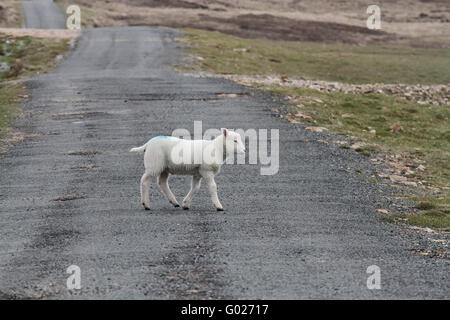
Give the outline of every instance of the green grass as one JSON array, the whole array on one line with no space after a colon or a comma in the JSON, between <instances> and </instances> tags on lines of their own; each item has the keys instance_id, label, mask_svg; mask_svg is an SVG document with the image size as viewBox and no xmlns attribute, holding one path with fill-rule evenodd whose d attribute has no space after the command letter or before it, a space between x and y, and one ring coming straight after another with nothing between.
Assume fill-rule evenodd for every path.
<instances>
[{"instance_id":1,"label":"green grass","mask_svg":"<svg viewBox=\"0 0 450 320\"><path fill-rule=\"evenodd\" d=\"M441 84L450 82L450 49L430 49L390 46L358 46L335 44L245 39L217 32L206 31L193 29L182 29L186 37L186 41L192 45L189 50L205 59L188 68L199 70L206 70L222 74L261 75L276 74L307 78L358 84L371 83ZM245 47L245 53L238 50Z\"/></svg>"},{"instance_id":2,"label":"green grass","mask_svg":"<svg viewBox=\"0 0 450 320\"><path fill-rule=\"evenodd\" d=\"M407 215L405 214L399 215L403 218L407 220L405 221L409 224L418 226L435 228L445 230L449 230L450 226L449 219L450 221L449 215L442 214L438 211L434 212L429 211L423 213Z\"/></svg>"},{"instance_id":3,"label":"green grass","mask_svg":"<svg viewBox=\"0 0 450 320\"><path fill-rule=\"evenodd\" d=\"M264 87L264 89L278 94L289 95L301 103L291 105L294 112L299 111L303 114L310 115L313 119L303 121L312 125L325 126L333 132L354 137L368 144L354 150L366 156L371 156L372 152L379 151L389 154L400 154L405 162L413 168L419 166L414 160L419 159L424 161L425 171L416 170L414 180L419 181L428 186L441 188L440 198L426 193L421 197L407 197L417 202L418 213L412 214L394 214L391 219L402 218L406 223L426 227L450 229L450 160L450 108L446 106L422 105L391 96L376 94L362 94L324 93L310 89L300 89L277 86ZM390 129L395 124L400 124L404 129L394 134ZM345 145L341 148L350 148Z\"/></svg>"},{"instance_id":4,"label":"green grass","mask_svg":"<svg viewBox=\"0 0 450 320\"><path fill-rule=\"evenodd\" d=\"M11 120L18 110L18 105L19 101L18 97L24 93L24 89L21 85L15 84L0 84L0 140L5 133L6 133L6 129L9 125Z\"/></svg>"},{"instance_id":5,"label":"green grass","mask_svg":"<svg viewBox=\"0 0 450 320\"><path fill-rule=\"evenodd\" d=\"M324 93L316 90L272 85L258 88L285 96L290 96L294 101L290 106L294 114L298 112L311 116L313 120L299 119L310 126L323 126L336 133L354 137L367 144L354 150L368 157L378 151L390 154L400 154L402 159L415 170L415 176L411 179L422 182L426 186L440 188L439 196L422 190L423 195L419 198L411 195L406 196L418 203L416 214L395 214L387 217L392 220L401 218L408 223L415 225L446 229L450 228L450 160L450 106L422 105L392 96L377 94ZM362 47L343 45L244 39L216 32L188 29L184 29L190 52L203 58L184 68L226 74L265 75L275 74L352 83L450 83L450 51L442 49L420 49L404 47L390 47L378 46ZM421 171L416 168L419 164L415 160L424 161L425 170ZM394 124L400 125L402 129L397 132L390 131ZM350 146L342 145L342 149L350 149ZM233 49L246 48L245 52ZM379 179L372 179L376 184Z\"/></svg>"},{"instance_id":6,"label":"green grass","mask_svg":"<svg viewBox=\"0 0 450 320\"><path fill-rule=\"evenodd\" d=\"M38 73L45 73L52 69L54 65L54 59L59 55L67 51L68 47L68 41L64 39L46 39L26 37L18 37L4 36L0 35L0 63L7 63L11 68L11 70L4 72L0 72L0 80L8 80L15 79L21 76L26 76ZM7 40L16 42L10 43L6 43ZM14 67L18 69L16 71Z\"/></svg>"},{"instance_id":7,"label":"green grass","mask_svg":"<svg viewBox=\"0 0 450 320\"><path fill-rule=\"evenodd\" d=\"M68 48L68 40L43 39L27 37L16 38L0 34L0 65L5 62L11 69L0 73L0 138L5 134L6 130L17 111L20 101L19 97L24 93L23 85L8 81L18 79L25 76L29 76L38 73L44 73L50 71L54 64L56 56L64 53Z\"/></svg>"},{"instance_id":8,"label":"green grass","mask_svg":"<svg viewBox=\"0 0 450 320\"><path fill-rule=\"evenodd\" d=\"M326 127L332 131L341 134L355 136L368 145L356 149L356 151L369 156L371 151L380 151L390 154L402 154L404 159L411 161L410 166L419 166L411 160L418 159L424 160L425 171L416 170L417 175L416 179L424 182L425 185L450 188L450 164L448 160L450 156L450 108L446 106L422 105L395 97L379 94L363 94L325 93L316 90L277 86L268 86L263 88L274 93L291 96L300 103L292 105L293 110L312 116L313 120L304 120L303 122ZM402 126L403 130L396 133L391 132L391 128L395 123ZM370 133L373 129L376 133Z\"/></svg>"},{"instance_id":9,"label":"green grass","mask_svg":"<svg viewBox=\"0 0 450 320\"><path fill-rule=\"evenodd\" d=\"M397 213L390 215L384 215L382 219L389 222L399 223L406 223L418 226L435 228L450 231L450 199L448 196L439 198L423 197L411 196L407 195L404 197L417 202L416 208L418 209L418 213L408 214Z\"/></svg>"}]
</instances>

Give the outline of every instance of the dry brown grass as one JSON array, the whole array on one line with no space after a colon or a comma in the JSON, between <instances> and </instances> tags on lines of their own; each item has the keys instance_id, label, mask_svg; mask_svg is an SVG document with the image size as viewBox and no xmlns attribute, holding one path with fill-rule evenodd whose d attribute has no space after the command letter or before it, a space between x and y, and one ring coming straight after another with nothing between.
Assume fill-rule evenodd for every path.
<instances>
[{"instance_id":1,"label":"dry brown grass","mask_svg":"<svg viewBox=\"0 0 450 320\"><path fill-rule=\"evenodd\" d=\"M366 9L373 2L368 0L339 1L329 0L300 1L286 0L273 1L267 0L230 0L226 1L206 0L124 0L117 1L99 0L94 2L87 0L58 0L62 7L75 3L82 6L82 22L84 27L139 25L156 25L172 27L189 27L209 30L213 30L248 38L263 38L275 40L290 40L331 41L353 43L395 43L426 47L431 46L435 47L448 45L448 36L450 32L450 2L445 0L401 0L381 3L382 25L382 32L369 32L366 27L367 14Z\"/></svg>"},{"instance_id":2,"label":"dry brown grass","mask_svg":"<svg viewBox=\"0 0 450 320\"><path fill-rule=\"evenodd\" d=\"M21 9L21 5L19 0L2 0L0 3L0 27L13 27L18 28L22 27L23 18L23 14Z\"/></svg>"}]
</instances>

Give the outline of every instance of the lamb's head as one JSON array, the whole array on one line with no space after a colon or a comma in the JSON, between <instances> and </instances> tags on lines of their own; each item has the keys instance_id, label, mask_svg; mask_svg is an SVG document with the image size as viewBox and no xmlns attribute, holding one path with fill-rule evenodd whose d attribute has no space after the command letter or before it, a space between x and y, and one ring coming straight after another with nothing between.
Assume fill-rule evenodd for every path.
<instances>
[{"instance_id":1,"label":"lamb's head","mask_svg":"<svg viewBox=\"0 0 450 320\"><path fill-rule=\"evenodd\" d=\"M245 152L245 146L242 141L241 136L240 134L222 127L221 131L224 139L225 145L226 154L227 156L231 155L235 153L240 154L244 154Z\"/></svg>"}]
</instances>

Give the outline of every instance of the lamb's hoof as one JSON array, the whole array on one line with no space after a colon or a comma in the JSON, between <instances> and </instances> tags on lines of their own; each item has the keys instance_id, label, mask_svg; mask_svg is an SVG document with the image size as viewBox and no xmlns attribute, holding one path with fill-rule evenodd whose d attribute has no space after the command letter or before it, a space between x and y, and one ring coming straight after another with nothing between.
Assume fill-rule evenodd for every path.
<instances>
[{"instance_id":1,"label":"lamb's hoof","mask_svg":"<svg viewBox=\"0 0 450 320\"><path fill-rule=\"evenodd\" d=\"M178 204L174 204L174 208L175 206L176 208L181 206Z\"/></svg>"},{"instance_id":2,"label":"lamb's hoof","mask_svg":"<svg viewBox=\"0 0 450 320\"><path fill-rule=\"evenodd\" d=\"M222 208L216 208L217 211L224 211L224 209Z\"/></svg>"},{"instance_id":3,"label":"lamb's hoof","mask_svg":"<svg viewBox=\"0 0 450 320\"><path fill-rule=\"evenodd\" d=\"M144 209L146 210L150 210L150 208L143 203Z\"/></svg>"},{"instance_id":4,"label":"lamb's hoof","mask_svg":"<svg viewBox=\"0 0 450 320\"><path fill-rule=\"evenodd\" d=\"M183 207L183 210L189 210L189 207Z\"/></svg>"}]
</instances>

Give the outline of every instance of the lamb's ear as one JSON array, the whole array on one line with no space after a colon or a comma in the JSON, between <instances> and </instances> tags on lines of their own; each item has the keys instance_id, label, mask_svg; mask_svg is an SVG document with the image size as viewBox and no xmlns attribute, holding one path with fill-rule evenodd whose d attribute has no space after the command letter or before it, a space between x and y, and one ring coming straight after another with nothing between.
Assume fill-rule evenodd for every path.
<instances>
[{"instance_id":1,"label":"lamb's ear","mask_svg":"<svg viewBox=\"0 0 450 320\"><path fill-rule=\"evenodd\" d=\"M224 136L227 137L228 131L226 128L221 128L221 130Z\"/></svg>"}]
</instances>

